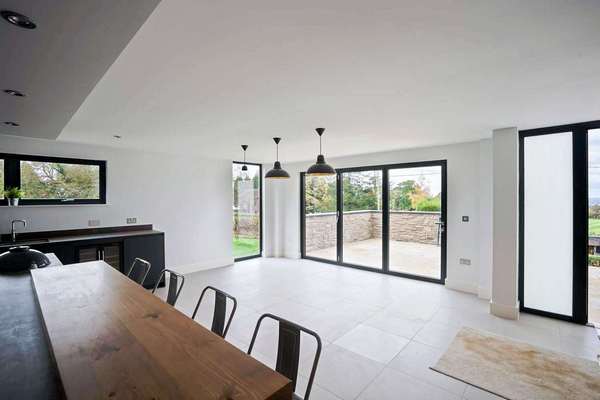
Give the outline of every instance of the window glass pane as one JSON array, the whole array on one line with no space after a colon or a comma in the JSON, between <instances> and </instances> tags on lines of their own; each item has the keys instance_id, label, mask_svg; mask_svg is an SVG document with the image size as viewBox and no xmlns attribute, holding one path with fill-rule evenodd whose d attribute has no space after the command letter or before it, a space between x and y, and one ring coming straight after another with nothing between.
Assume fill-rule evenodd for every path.
<instances>
[{"instance_id":1,"label":"window glass pane","mask_svg":"<svg viewBox=\"0 0 600 400\"><path fill-rule=\"evenodd\" d=\"M305 203L305 253L307 256L337 261L337 215L336 176L311 176L305 175L304 199Z\"/></svg>"},{"instance_id":2,"label":"window glass pane","mask_svg":"<svg viewBox=\"0 0 600 400\"><path fill-rule=\"evenodd\" d=\"M4 189L5 191L4 184L4 159L0 159L0 198L4 199Z\"/></svg>"},{"instance_id":3,"label":"window glass pane","mask_svg":"<svg viewBox=\"0 0 600 400\"><path fill-rule=\"evenodd\" d=\"M260 170L259 166L253 165L247 165L247 171L242 171L242 164L234 163L232 169L233 207L233 252L234 258L240 258L260 254Z\"/></svg>"},{"instance_id":4,"label":"window glass pane","mask_svg":"<svg viewBox=\"0 0 600 400\"><path fill-rule=\"evenodd\" d=\"M343 262L352 264L377 268L382 268L382 171L378 170L350 172L342 173L343 191Z\"/></svg>"},{"instance_id":5,"label":"window glass pane","mask_svg":"<svg viewBox=\"0 0 600 400\"><path fill-rule=\"evenodd\" d=\"M24 192L24 199L100 199L100 167L96 165L70 164L64 163L43 162L30 161L20 161L20 170L21 188Z\"/></svg>"},{"instance_id":6,"label":"window glass pane","mask_svg":"<svg viewBox=\"0 0 600 400\"><path fill-rule=\"evenodd\" d=\"M389 269L390 271L441 279L441 244L442 232L441 217L442 191L442 167L438 166L389 169Z\"/></svg>"},{"instance_id":7,"label":"window glass pane","mask_svg":"<svg viewBox=\"0 0 600 400\"><path fill-rule=\"evenodd\" d=\"M588 202L589 206L588 215L588 305L588 321L600 328L600 129L588 130L588 171L589 197Z\"/></svg>"},{"instance_id":8,"label":"window glass pane","mask_svg":"<svg viewBox=\"0 0 600 400\"><path fill-rule=\"evenodd\" d=\"M524 137L524 196L523 200L524 222L524 307L572 317L573 261L573 185L572 132Z\"/></svg>"}]
</instances>

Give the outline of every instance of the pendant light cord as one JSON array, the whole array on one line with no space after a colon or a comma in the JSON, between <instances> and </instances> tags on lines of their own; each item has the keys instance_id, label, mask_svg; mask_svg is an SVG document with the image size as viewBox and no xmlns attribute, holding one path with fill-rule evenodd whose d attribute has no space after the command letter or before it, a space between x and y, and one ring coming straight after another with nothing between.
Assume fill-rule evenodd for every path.
<instances>
[{"instance_id":1,"label":"pendant light cord","mask_svg":"<svg viewBox=\"0 0 600 400\"><path fill-rule=\"evenodd\" d=\"M319 135L320 143L320 150L319 154L322 154L322 135Z\"/></svg>"},{"instance_id":2,"label":"pendant light cord","mask_svg":"<svg viewBox=\"0 0 600 400\"><path fill-rule=\"evenodd\" d=\"M278 161L278 143L276 143L276 161Z\"/></svg>"}]
</instances>

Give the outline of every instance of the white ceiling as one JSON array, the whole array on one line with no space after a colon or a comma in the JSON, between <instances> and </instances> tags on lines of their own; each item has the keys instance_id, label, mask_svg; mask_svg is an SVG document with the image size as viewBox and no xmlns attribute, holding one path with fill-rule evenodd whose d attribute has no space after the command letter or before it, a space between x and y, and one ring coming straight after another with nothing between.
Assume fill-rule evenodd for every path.
<instances>
[{"instance_id":1,"label":"white ceiling","mask_svg":"<svg viewBox=\"0 0 600 400\"><path fill-rule=\"evenodd\" d=\"M55 139L68 121L156 6L160 0L148 0L133 2L118 0L71 0L51 1L29 0L0 0L0 9L18 12L31 18L38 26L35 30L21 29L0 18L0 134ZM27 97L15 97L2 93L6 88L24 92ZM17 128L6 126L3 121L11 121L21 124Z\"/></svg>"},{"instance_id":2,"label":"white ceiling","mask_svg":"<svg viewBox=\"0 0 600 400\"><path fill-rule=\"evenodd\" d=\"M306 0L302 1L262 0L247 1L163 0L63 129L58 139L217 157L241 159L240 144L249 144L248 160L267 161L274 159L273 136L283 136L279 157L284 162L313 159L319 147L314 127L325 126L324 149L327 157L474 140L488 136L493 128L512 126L526 128L600 119L600 1L510 0ZM120 141L111 137L116 134L123 136Z\"/></svg>"}]
</instances>

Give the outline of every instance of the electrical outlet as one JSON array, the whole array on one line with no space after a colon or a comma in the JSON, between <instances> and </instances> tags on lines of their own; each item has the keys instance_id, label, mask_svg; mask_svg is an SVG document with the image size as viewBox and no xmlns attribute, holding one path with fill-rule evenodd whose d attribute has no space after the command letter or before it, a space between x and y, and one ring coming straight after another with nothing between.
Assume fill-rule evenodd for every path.
<instances>
[{"instance_id":1,"label":"electrical outlet","mask_svg":"<svg viewBox=\"0 0 600 400\"><path fill-rule=\"evenodd\" d=\"M91 227L95 227L100 226L100 220L98 219L94 219L92 220L88 220L88 226Z\"/></svg>"},{"instance_id":2,"label":"electrical outlet","mask_svg":"<svg viewBox=\"0 0 600 400\"><path fill-rule=\"evenodd\" d=\"M459 261L460 264L463 265L471 265L471 260L469 259L464 258L460 258Z\"/></svg>"},{"instance_id":3,"label":"electrical outlet","mask_svg":"<svg viewBox=\"0 0 600 400\"><path fill-rule=\"evenodd\" d=\"M469 222L469 216L462 216L462 222Z\"/></svg>"},{"instance_id":4,"label":"electrical outlet","mask_svg":"<svg viewBox=\"0 0 600 400\"><path fill-rule=\"evenodd\" d=\"M137 218L135 217L130 217L126 218L126 223L129 224L133 224L137 223Z\"/></svg>"}]
</instances>

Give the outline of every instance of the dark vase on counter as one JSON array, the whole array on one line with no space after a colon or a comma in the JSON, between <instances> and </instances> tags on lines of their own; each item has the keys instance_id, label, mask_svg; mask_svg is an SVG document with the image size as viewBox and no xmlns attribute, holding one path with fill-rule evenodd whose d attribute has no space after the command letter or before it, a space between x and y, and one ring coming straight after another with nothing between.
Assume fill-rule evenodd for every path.
<instances>
[{"instance_id":1,"label":"dark vase on counter","mask_svg":"<svg viewBox=\"0 0 600 400\"><path fill-rule=\"evenodd\" d=\"M12 247L6 252L0 254L0 273L25 271L31 269L47 267L51 262L45 254L39 251L29 248L29 246L15 246L17 247Z\"/></svg>"}]
</instances>

